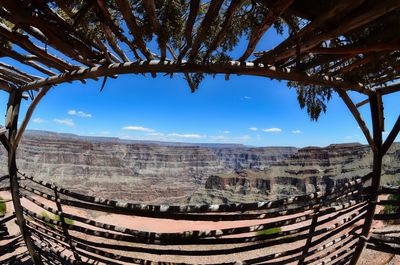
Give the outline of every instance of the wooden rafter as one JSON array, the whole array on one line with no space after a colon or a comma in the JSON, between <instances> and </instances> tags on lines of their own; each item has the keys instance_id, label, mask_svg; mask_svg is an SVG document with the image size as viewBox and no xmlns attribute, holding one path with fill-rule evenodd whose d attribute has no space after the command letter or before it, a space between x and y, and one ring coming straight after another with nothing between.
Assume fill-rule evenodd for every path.
<instances>
[{"instance_id":1,"label":"wooden rafter","mask_svg":"<svg viewBox=\"0 0 400 265\"><path fill-rule=\"evenodd\" d=\"M262 37L265 33L272 25L290 6L295 0L281 0L276 2L274 6L270 9L259 26L258 28L253 29L247 48L242 56L237 60L242 61L246 61L248 57L252 54L257 44Z\"/></svg>"},{"instance_id":2,"label":"wooden rafter","mask_svg":"<svg viewBox=\"0 0 400 265\"><path fill-rule=\"evenodd\" d=\"M10 31L7 27L0 23L0 36L3 36L17 44L28 52L38 56L43 61L47 64L61 71L72 70L77 68L67 62L48 53L43 49L39 47L29 40L28 36L15 32Z\"/></svg>"},{"instance_id":3,"label":"wooden rafter","mask_svg":"<svg viewBox=\"0 0 400 265\"><path fill-rule=\"evenodd\" d=\"M325 76L310 76L301 72L297 72L290 69L280 69L273 66L268 66L256 65L252 63L245 63L234 61L223 64L216 64L206 65L187 62L171 62L149 61L143 61L139 62L130 62L122 64L113 64L106 66L101 66L73 71L56 76L32 82L20 88L24 91L50 85L55 85L64 82L69 82L75 80L105 76L109 76L117 74L134 73L159 72L169 73L174 72L197 72L215 74L243 74L296 81L327 87L334 87L343 89L356 91L362 93L368 94L372 93L358 84L347 82L337 78L332 78Z\"/></svg>"},{"instance_id":4,"label":"wooden rafter","mask_svg":"<svg viewBox=\"0 0 400 265\"><path fill-rule=\"evenodd\" d=\"M398 43L393 44L387 43L381 43L373 45L360 45L357 47L352 46L352 47L327 48L319 47L314 48L310 49L310 53L323 54L350 54L352 55L369 53L373 52L390 51L399 51L400 49L400 42Z\"/></svg>"},{"instance_id":5,"label":"wooden rafter","mask_svg":"<svg viewBox=\"0 0 400 265\"><path fill-rule=\"evenodd\" d=\"M198 32L194 40L188 57L189 61L193 61L197 55L200 48L200 46L212 24L215 20L215 17L218 16L218 13L223 3L223 0L211 0L210 4L205 16L204 17L198 30Z\"/></svg>"},{"instance_id":6,"label":"wooden rafter","mask_svg":"<svg viewBox=\"0 0 400 265\"><path fill-rule=\"evenodd\" d=\"M166 51L167 39L162 32L161 26L157 18L156 13L156 9L154 0L146 0L148 1L143 1L143 5L147 15L149 17L150 23L152 26L153 31L158 35L158 42L161 55L161 60L165 60L166 58Z\"/></svg>"},{"instance_id":7,"label":"wooden rafter","mask_svg":"<svg viewBox=\"0 0 400 265\"><path fill-rule=\"evenodd\" d=\"M347 13L358 7L365 0L359 0L350 2L345 0L339 0L337 4L326 13L322 14L312 21L299 31L279 44L277 47L270 51L264 53L264 57L270 56L274 53L275 54L281 53L286 50L293 46L300 40L305 36L309 34L317 31L317 29L325 25L329 21L339 14ZM263 56L263 53L256 53L257 56Z\"/></svg>"},{"instance_id":8,"label":"wooden rafter","mask_svg":"<svg viewBox=\"0 0 400 265\"><path fill-rule=\"evenodd\" d=\"M197 15L199 11L200 7L200 0L192 0L194 1L190 1L189 15L185 26L185 34L184 32L186 42L185 46L181 49L180 53L178 56L178 61L181 61L191 47L193 39L193 35L192 34Z\"/></svg>"},{"instance_id":9,"label":"wooden rafter","mask_svg":"<svg viewBox=\"0 0 400 265\"><path fill-rule=\"evenodd\" d=\"M352 101L346 92L347 91L340 90L336 90L341 98L342 98L344 102L356 120L366 139L372 149L372 150L376 150L376 145L371 135L367 126L361 116L361 115Z\"/></svg>"},{"instance_id":10,"label":"wooden rafter","mask_svg":"<svg viewBox=\"0 0 400 265\"><path fill-rule=\"evenodd\" d=\"M122 60L123 62L127 62L130 61L126 55L119 46L110 28L106 25L102 25L103 31L104 34L107 41L111 47Z\"/></svg>"},{"instance_id":11,"label":"wooden rafter","mask_svg":"<svg viewBox=\"0 0 400 265\"><path fill-rule=\"evenodd\" d=\"M233 18L234 14L238 7L240 7L244 0L232 0L229 7L227 10L225 15L225 19L221 26L221 28L204 56L203 61L205 63L211 54L218 46L222 41L228 30L229 30L230 24Z\"/></svg>"},{"instance_id":12,"label":"wooden rafter","mask_svg":"<svg viewBox=\"0 0 400 265\"><path fill-rule=\"evenodd\" d=\"M109 12L105 2L103 1L97 0L97 4L99 11L104 18L107 23L106 22L106 26L108 29L108 38L112 39L113 40L114 38L111 33L110 31L117 36L118 39L128 45L133 53L135 57L135 59L140 59L140 57L137 52L134 43L127 38L122 32L118 25L116 25L111 16L110 12ZM124 61L129 61L125 54L124 56L122 50L118 45L116 41L114 39L113 44L113 48ZM119 50L119 52L116 51Z\"/></svg>"},{"instance_id":13,"label":"wooden rafter","mask_svg":"<svg viewBox=\"0 0 400 265\"><path fill-rule=\"evenodd\" d=\"M36 58L29 57L21 54L15 51L5 47L3 47L0 51L0 56L3 55L7 56L21 63L29 66L47 75L52 76L57 74L48 69L32 61L34 60L38 60L36 61L42 62L42 60L36 57ZM42 64L46 65L45 63Z\"/></svg>"},{"instance_id":14,"label":"wooden rafter","mask_svg":"<svg viewBox=\"0 0 400 265\"><path fill-rule=\"evenodd\" d=\"M50 9L45 9L47 16L52 18L57 21L58 24L51 23L50 21L44 21L39 17L28 15L31 14L18 4L17 1L5 1L5 7L10 10L10 14L5 18L20 27L26 32L33 35L44 43L53 47L73 59L87 66L94 66L94 64L87 59L96 58L96 54L83 42L76 38L72 35L73 31L68 29L66 35L64 30L71 27L59 17L54 15ZM21 14L14 12L19 9L21 9ZM35 31L31 30L33 26L37 29ZM12 11L14 15L10 15ZM1 13L4 17L4 12ZM59 26L63 24L63 27Z\"/></svg>"},{"instance_id":15,"label":"wooden rafter","mask_svg":"<svg viewBox=\"0 0 400 265\"><path fill-rule=\"evenodd\" d=\"M137 44L138 48L141 52L146 58L148 60L152 60L153 56L147 47L143 39L143 37L140 29L137 23L137 21L134 15L130 4L128 0L116 0L116 2L124 18L131 33L134 37L134 42Z\"/></svg>"},{"instance_id":16,"label":"wooden rafter","mask_svg":"<svg viewBox=\"0 0 400 265\"><path fill-rule=\"evenodd\" d=\"M393 10L400 7L400 3L395 0L384 0L386 1L374 2L374 6L366 6L359 9L365 11L356 16L351 16L347 18L342 20L339 24L332 29L326 30L321 29L322 32L319 34L307 33L308 38L303 38L301 43L300 52L306 52L319 45L321 42L335 38L340 35L344 34L354 29L358 28L371 22L375 20ZM296 49L286 49L283 51L273 51L266 53L260 58L255 61L263 61L267 62L284 60L296 54ZM349 2L349 4L354 8L353 1Z\"/></svg>"}]
</instances>

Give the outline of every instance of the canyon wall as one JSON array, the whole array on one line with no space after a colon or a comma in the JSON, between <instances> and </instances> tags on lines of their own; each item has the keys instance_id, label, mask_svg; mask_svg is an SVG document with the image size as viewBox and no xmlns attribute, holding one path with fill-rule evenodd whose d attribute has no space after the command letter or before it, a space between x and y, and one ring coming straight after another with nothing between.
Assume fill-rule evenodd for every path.
<instances>
[{"instance_id":1,"label":"canyon wall","mask_svg":"<svg viewBox=\"0 0 400 265\"><path fill-rule=\"evenodd\" d=\"M332 145L324 148L314 147L299 149L292 147L266 147L258 148L239 145L166 143L156 142L125 141L117 138L82 137L74 135L35 131L28 131L21 144L17 153L19 169L40 179L83 193L108 198L133 201L143 201L155 203L215 203L262 200L313 191L336 185L357 176L362 176L370 172L372 159L369 147L358 144ZM384 182L394 182L400 178L400 144L396 143L389 151L384 164ZM0 152L0 172L6 173L6 158L3 147Z\"/></svg>"},{"instance_id":2,"label":"canyon wall","mask_svg":"<svg viewBox=\"0 0 400 265\"><path fill-rule=\"evenodd\" d=\"M262 169L277 161L283 160L296 152L297 148L285 147L251 148L240 145L185 144L154 142L124 141L116 138L81 137L74 135L35 131L27 131L17 153L17 163L20 171L28 173L39 179L56 183L61 186L83 193L117 199L154 202L167 202L184 200L205 184L207 177L213 174L230 171L241 168ZM1 149L1 169L4 174L7 169L4 149Z\"/></svg>"}]
</instances>

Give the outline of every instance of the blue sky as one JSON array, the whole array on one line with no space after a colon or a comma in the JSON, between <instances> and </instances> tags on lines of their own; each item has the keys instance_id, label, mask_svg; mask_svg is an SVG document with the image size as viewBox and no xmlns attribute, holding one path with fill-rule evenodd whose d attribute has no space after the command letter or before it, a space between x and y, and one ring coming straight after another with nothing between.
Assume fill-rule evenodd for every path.
<instances>
[{"instance_id":1,"label":"blue sky","mask_svg":"<svg viewBox=\"0 0 400 265\"><path fill-rule=\"evenodd\" d=\"M296 90L286 88L286 83L261 77L237 76L231 75L229 81L224 80L224 76L208 77L201 83L199 90L195 93L191 93L182 75L176 74L172 79L161 74L156 77L129 74L115 79L108 79L105 89L100 93L101 81L89 80L86 85L77 82L60 85L50 90L38 106L27 129L34 129L73 133L81 135L119 137L125 139L215 143L239 143L255 146L293 146L302 147L311 145L324 146L334 143L355 142L366 143L361 130L344 104L336 94L329 103L327 113L322 114L318 122L311 122L305 110L301 110L296 98ZM384 97L387 128L391 128L399 114L400 93ZM264 50L275 46L281 38L270 31L260 43L256 50ZM0 123L4 124L7 99L7 94L0 91ZM367 104L359 109L370 125L369 108ZM246 46L241 42L234 55L237 59ZM30 101L24 101L21 108L22 112L26 111ZM363 96L350 94L357 102L363 100ZM7 63L16 63L6 59L1 59Z\"/></svg>"}]
</instances>

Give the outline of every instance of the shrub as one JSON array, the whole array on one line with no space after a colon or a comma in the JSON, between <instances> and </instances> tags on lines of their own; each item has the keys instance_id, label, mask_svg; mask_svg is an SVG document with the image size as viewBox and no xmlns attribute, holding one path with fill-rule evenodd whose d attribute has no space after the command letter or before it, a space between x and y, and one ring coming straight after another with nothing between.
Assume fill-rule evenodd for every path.
<instances>
[{"instance_id":1,"label":"shrub","mask_svg":"<svg viewBox=\"0 0 400 265\"><path fill-rule=\"evenodd\" d=\"M265 235L269 235L278 233L282 231L283 230L279 227L274 227L276 228L270 228L258 231L257 231L256 235L258 236Z\"/></svg>"},{"instance_id":2,"label":"shrub","mask_svg":"<svg viewBox=\"0 0 400 265\"><path fill-rule=\"evenodd\" d=\"M74 220L64 217L64 220L66 224L70 225L74 224ZM53 220L57 221L61 221L61 217L58 215L54 215L53 218Z\"/></svg>"},{"instance_id":3,"label":"shrub","mask_svg":"<svg viewBox=\"0 0 400 265\"><path fill-rule=\"evenodd\" d=\"M386 205L384 208L384 213L386 213L387 214L400 212L400 207L398 206L390 205ZM400 201L400 194L393 194L389 196L388 200L391 200ZM400 185L400 181L399 182L398 180L397 185Z\"/></svg>"},{"instance_id":4,"label":"shrub","mask_svg":"<svg viewBox=\"0 0 400 265\"><path fill-rule=\"evenodd\" d=\"M52 220L57 221L61 221L61 217L59 215L55 215L49 216L49 215L46 211L42 211L41 214L42 217ZM64 218L65 223L69 225L72 225L74 222L74 220L68 218ZM50 223L51 222L46 222L46 224L54 228L54 224Z\"/></svg>"},{"instance_id":5,"label":"shrub","mask_svg":"<svg viewBox=\"0 0 400 265\"><path fill-rule=\"evenodd\" d=\"M4 203L4 199L0 196L0 216L4 216L5 215L7 211L7 207L5 201Z\"/></svg>"}]
</instances>

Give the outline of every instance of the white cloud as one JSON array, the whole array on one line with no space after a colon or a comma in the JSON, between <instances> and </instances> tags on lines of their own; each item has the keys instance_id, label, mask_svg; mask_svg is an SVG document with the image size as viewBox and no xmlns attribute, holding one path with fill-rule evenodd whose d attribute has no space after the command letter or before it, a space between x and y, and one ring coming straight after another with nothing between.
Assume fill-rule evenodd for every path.
<instances>
[{"instance_id":1,"label":"white cloud","mask_svg":"<svg viewBox=\"0 0 400 265\"><path fill-rule=\"evenodd\" d=\"M294 134L298 134L302 133L301 130L293 130L292 133Z\"/></svg>"},{"instance_id":2,"label":"white cloud","mask_svg":"<svg viewBox=\"0 0 400 265\"><path fill-rule=\"evenodd\" d=\"M82 111L70 110L67 113L70 115L76 116L84 118L90 118L93 116L89 113L86 113Z\"/></svg>"},{"instance_id":3,"label":"white cloud","mask_svg":"<svg viewBox=\"0 0 400 265\"><path fill-rule=\"evenodd\" d=\"M230 134L230 131L228 130L222 130L224 131L220 131L220 133L225 134Z\"/></svg>"},{"instance_id":4,"label":"white cloud","mask_svg":"<svg viewBox=\"0 0 400 265\"><path fill-rule=\"evenodd\" d=\"M249 96L244 96L243 99L247 100L251 100L253 98Z\"/></svg>"},{"instance_id":5,"label":"white cloud","mask_svg":"<svg viewBox=\"0 0 400 265\"><path fill-rule=\"evenodd\" d=\"M154 136L164 136L164 133L158 132L152 132L154 133L150 133L147 135Z\"/></svg>"},{"instance_id":6,"label":"white cloud","mask_svg":"<svg viewBox=\"0 0 400 265\"><path fill-rule=\"evenodd\" d=\"M133 131L150 132L155 132L155 130L153 129L140 126L126 126L121 129L123 130Z\"/></svg>"},{"instance_id":7,"label":"white cloud","mask_svg":"<svg viewBox=\"0 0 400 265\"><path fill-rule=\"evenodd\" d=\"M216 135L218 136L213 136L209 137L213 140L217 140L220 141L228 139L225 137L227 136L221 135Z\"/></svg>"},{"instance_id":8,"label":"white cloud","mask_svg":"<svg viewBox=\"0 0 400 265\"><path fill-rule=\"evenodd\" d=\"M174 133L170 133L172 134L168 134L168 136L180 138L189 138L198 139L203 138L205 137L198 134L184 134Z\"/></svg>"},{"instance_id":9,"label":"white cloud","mask_svg":"<svg viewBox=\"0 0 400 265\"><path fill-rule=\"evenodd\" d=\"M75 125L72 119L53 119L54 122L60 124L65 125L71 127L73 127Z\"/></svg>"},{"instance_id":10,"label":"white cloud","mask_svg":"<svg viewBox=\"0 0 400 265\"><path fill-rule=\"evenodd\" d=\"M264 128L266 129L262 129L262 131L267 132L275 133L279 133L282 132L282 129L278 128Z\"/></svg>"},{"instance_id":11,"label":"white cloud","mask_svg":"<svg viewBox=\"0 0 400 265\"><path fill-rule=\"evenodd\" d=\"M40 118L36 118L32 120L34 123L38 123L39 124L47 122L46 120Z\"/></svg>"},{"instance_id":12,"label":"white cloud","mask_svg":"<svg viewBox=\"0 0 400 265\"><path fill-rule=\"evenodd\" d=\"M252 138L248 135L244 135L239 137L236 139L246 141L251 139Z\"/></svg>"},{"instance_id":13,"label":"white cloud","mask_svg":"<svg viewBox=\"0 0 400 265\"><path fill-rule=\"evenodd\" d=\"M249 130L253 131L257 131L259 129L256 127L250 127Z\"/></svg>"}]
</instances>

